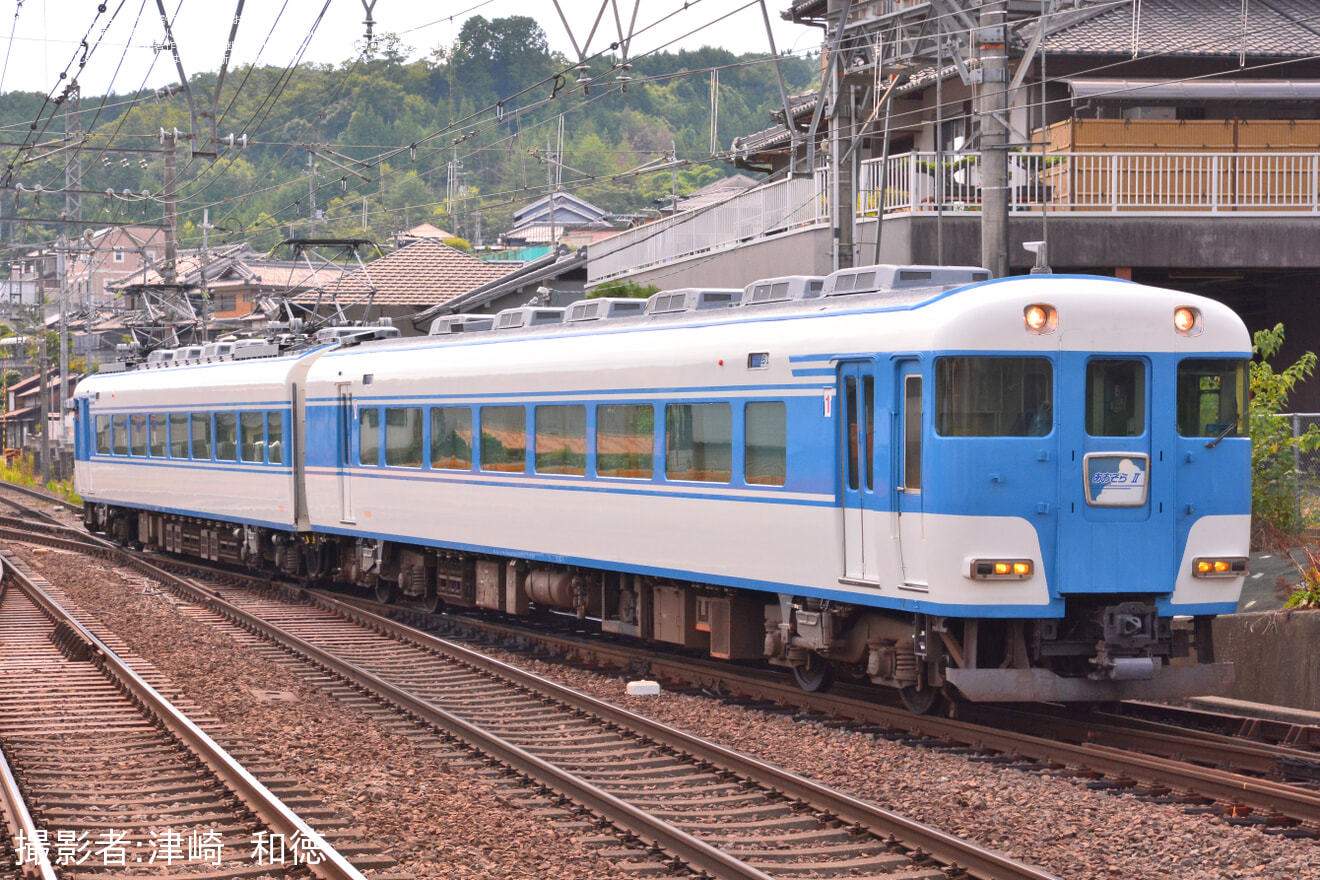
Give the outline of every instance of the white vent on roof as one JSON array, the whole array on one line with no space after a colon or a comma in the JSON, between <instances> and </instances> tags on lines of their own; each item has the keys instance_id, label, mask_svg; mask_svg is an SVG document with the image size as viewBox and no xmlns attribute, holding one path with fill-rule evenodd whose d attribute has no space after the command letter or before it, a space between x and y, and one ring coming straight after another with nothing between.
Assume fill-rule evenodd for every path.
<instances>
[{"instance_id":1,"label":"white vent on roof","mask_svg":"<svg viewBox=\"0 0 1320 880\"><path fill-rule=\"evenodd\" d=\"M921 287L950 287L989 281L990 273L981 267L920 265L914 266L878 265L857 269L841 270L827 277L824 282L823 293L827 296L855 293L862 293Z\"/></svg>"},{"instance_id":2,"label":"white vent on roof","mask_svg":"<svg viewBox=\"0 0 1320 880\"><path fill-rule=\"evenodd\" d=\"M742 301L743 306L766 303L794 301L819 297L824 281L824 276L799 276L784 276L758 280L747 286L744 290Z\"/></svg>"}]
</instances>

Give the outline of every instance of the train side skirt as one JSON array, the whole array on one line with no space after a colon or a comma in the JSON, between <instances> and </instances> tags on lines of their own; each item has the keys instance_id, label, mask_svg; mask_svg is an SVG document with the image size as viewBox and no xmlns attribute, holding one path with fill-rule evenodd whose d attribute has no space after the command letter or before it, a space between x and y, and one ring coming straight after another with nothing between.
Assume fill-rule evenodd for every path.
<instances>
[{"instance_id":1,"label":"train side skirt","mask_svg":"<svg viewBox=\"0 0 1320 880\"><path fill-rule=\"evenodd\" d=\"M1225 695L1232 684L1234 675L1232 662L1194 665L1158 667L1150 678L1120 681L1062 677L1046 669L949 669L943 674L971 702L1035 701L1062 702L1099 702L1123 700L1160 700L1184 698L1190 695Z\"/></svg>"}]
</instances>

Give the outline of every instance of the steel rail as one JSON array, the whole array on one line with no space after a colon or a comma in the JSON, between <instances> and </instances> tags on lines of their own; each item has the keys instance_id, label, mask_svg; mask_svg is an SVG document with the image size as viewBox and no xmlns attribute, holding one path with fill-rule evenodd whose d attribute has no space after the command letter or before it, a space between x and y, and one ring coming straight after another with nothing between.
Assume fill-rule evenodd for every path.
<instances>
[{"instance_id":1,"label":"steel rail","mask_svg":"<svg viewBox=\"0 0 1320 880\"><path fill-rule=\"evenodd\" d=\"M1278 811L1297 821L1320 827L1320 795L1310 789L1262 780L1166 757L1148 758L1126 749L1096 744L1070 744L1011 730L1001 730L950 718L914 715L903 709L836 693L805 693L794 684L773 682L742 673L731 667L716 668L698 661L658 656L649 658L653 672L692 682L705 682L730 686L751 697L786 704L798 704L829 715L845 717L950 742L955 742L1044 762L1054 761L1120 778L1136 778L1268 812ZM551 641L579 654L595 651L595 646L562 636L550 636ZM527 636L523 630L496 624L490 629ZM484 621L463 621L472 625L488 626ZM602 646L605 655L615 650L612 646ZM1194 737L1186 739L1189 748L1197 743ZM343 603L346 607L360 608L352 603Z\"/></svg>"},{"instance_id":2,"label":"steel rail","mask_svg":"<svg viewBox=\"0 0 1320 880\"><path fill-rule=\"evenodd\" d=\"M424 720L542 784L554 788L645 841L679 857L694 869L730 880L772 880L771 876L589 783L558 768L494 734L467 721L228 602L204 588L156 568L156 576L185 588L212 610L238 624L300 654L346 680ZM148 562L137 567L155 569Z\"/></svg>"},{"instance_id":3,"label":"steel rail","mask_svg":"<svg viewBox=\"0 0 1320 880\"><path fill-rule=\"evenodd\" d=\"M20 851L18 865L24 876L38 880L58 880L50 862L45 847L38 845L38 832L24 801L23 796L4 754L0 751L0 804L3 808L12 841L25 840L32 849L33 858L29 861Z\"/></svg>"},{"instance_id":4,"label":"steel rail","mask_svg":"<svg viewBox=\"0 0 1320 880\"><path fill-rule=\"evenodd\" d=\"M335 598L320 591L308 591L325 609L459 660L471 666L509 680L588 715L628 729L681 750L695 758L767 784L784 793L854 824L860 824L883 835L892 835L950 867L957 866L978 877L1000 880L1058 880L1054 875L845 794L775 766L566 687L460 645L430 635Z\"/></svg>"},{"instance_id":5,"label":"steel rail","mask_svg":"<svg viewBox=\"0 0 1320 880\"><path fill-rule=\"evenodd\" d=\"M94 662L115 680L168 730L203 760L213 773L272 829L290 839L295 835L311 843L322 859L313 865L310 858L306 867L323 880L367 880L364 876L301 818L135 672L119 657L40 588L11 557L7 568L19 588L53 621L64 623L87 645Z\"/></svg>"},{"instance_id":6,"label":"steel rail","mask_svg":"<svg viewBox=\"0 0 1320 880\"><path fill-rule=\"evenodd\" d=\"M33 860L25 859L22 853L18 853L18 867L24 876L36 880L58 880L44 847L38 845L39 835L16 779L13 774L4 753L0 750L0 805L3 809L11 840L26 840L33 849ZM2 603L8 585L0 579L0 603ZM3 578L3 565L0 563L0 578Z\"/></svg>"},{"instance_id":7,"label":"steel rail","mask_svg":"<svg viewBox=\"0 0 1320 880\"><path fill-rule=\"evenodd\" d=\"M10 488L43 501L59 504L72 511L82 513L82 506L63 498L35 488L0 480L0 489Z\"/></svg>"},{"instance_id":8,"label":"steel rail","mask_svg":"<svg viewBox=\"0 0 1320 880\"><path fill-rule=\"evenodd\" d=\"M1128 724L1106 723L990 706L975 706L969 714L975 720L1022 731L1029 730L1049 738L1131 751L1134 746L1147 754L1204 764L1229 765L1258 774L1265 775L1282 771L1281 761L1293 761L1301 765L1320 769L1320 757L1316 753L1284 746L1250 741L1228 735L1187 729L1137 718L1124 719Z\"/></svg>"},{"instance_id":9,"label":"steel rail","mask_svg":"<svg viewBox=\"0 0 1320 880\"><path fill-rule=\"evenodd\" d=\"M117 557L125 551L112 543L96 536L79 533L77 538L63 538L44 532L38 532L27 529L0 524L0 539L37 544L75 552L84 553L89 551L98 552L103 555Z\"/></svg>"}]
</instances>

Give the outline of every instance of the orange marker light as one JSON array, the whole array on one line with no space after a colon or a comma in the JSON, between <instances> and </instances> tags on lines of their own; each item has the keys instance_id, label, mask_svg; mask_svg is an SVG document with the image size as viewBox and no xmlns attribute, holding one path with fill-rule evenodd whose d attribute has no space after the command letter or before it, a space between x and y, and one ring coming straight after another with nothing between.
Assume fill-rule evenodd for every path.
<instances>
[{"instance_id":1,"label":"orange marker light","mask_svg":"<svg viewBox=\"0 0 1320 880\"><path fill-rule=\"evenodd\" d=\"M1211 562L1206 560L1201 560L1197 562L1197 572L1206 573L1213 571L1213 566Z\"/></svg>"},{"instance_id":2,"label":"orange marker light","mask_svg":"<svg viewBox=\"0 0 1320 880\"><path fill-rule=\"evenodd\" d=\"M1176 330L1180 333L1186 334L1193 330L1196 324L1196 313L1191 308L1185 307L1181 307L1175 310L1174 322Z\"/></svg>"},{"instance_id":3,"label":"orange marker light","mask_svg":"<svg viewBox=\"0 0 1320 880\"><path fill-rule=\"evenodd\" d=\"M1217 560L1214 563L1214 572L1227 572L1230 570L1230 566L1227 561Z\"/></svg>"},{"instance_id":4,"label":"orange marker light","mask_svg":"<svg viewBox=\"0 0 1320 880\"><path fill-rule=\"evenodd\" d=\"M1015 575L1024 576L1029 575L1031 570L1031 564L1023 562L1013 563L1013 572Z\"/></svg>"},{"instance_id":5,"label":"orange marker light","mask_svg":"<svg viewBox=\"0 0 1320 880\"><path fill-rule=\"evenodd\" d=\"M994 573L997 575L1006 575L1012 572L1012 567L1010 563L1004 562L996 562L994 565Z\"/></svg>"}]
</instances>

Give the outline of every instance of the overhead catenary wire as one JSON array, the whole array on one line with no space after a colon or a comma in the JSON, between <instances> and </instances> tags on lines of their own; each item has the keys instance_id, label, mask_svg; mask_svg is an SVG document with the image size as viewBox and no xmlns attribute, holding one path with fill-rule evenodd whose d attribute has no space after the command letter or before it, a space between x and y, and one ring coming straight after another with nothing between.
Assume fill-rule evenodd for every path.
<instances>
[{"instance_id":1,"label":"overhead catenary wire","mask_svg":"<svg viewBox=\"0 0 1320 880\"><path fill-rule=\"evenodd\" d=\"M396 168L391 169L388 173L395 175L402 175L410 171L410 167L413 163L407 162L402 163ZM900 123L912 121L903 117L911 115L906 113L895 113L895 121ZM1112 65L1097 65L1092 70L1093 72L1103 70ZM486 194L482 194L479 200L479 204L487 204ZM398 155L403 149L408 149L405 147L398 147L393 150L394 155ZM442 129L441 133L453 132L454 128L451 124L447 129ZM1295 63L1295 60L1284 60L1279 64ZM326 185L329 186L338 185L336 180ZM1066 99L1056 99L1055 103L1068 100ZM956 116L951 119L966 118L961 116ZM286 212L290 206L286 206L282 211ZM573 183L579 183L582 181L573 181ZM1257 66L1252 69L1257 69L1261 66ZM594 178L593 179L586 182L593 182ZM1160 53L1151 53L1153 55ZM1191 79L1194 77L1190 77L1186 79ZM285 184L276 184L280 186ZM1118 64L1122 62L1114 62ZM1170 80L1174 82L1178 80ZM215 203L207 203L211 205ZM373 211L373 214L378 213ZM419 155L424 156L424 154L420 154Z\"/></svg>"}]
</instances>

